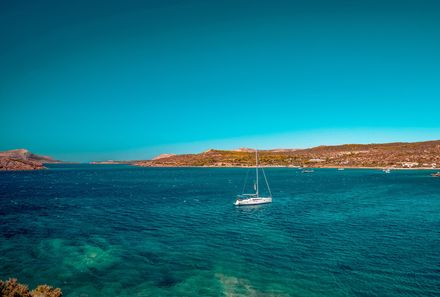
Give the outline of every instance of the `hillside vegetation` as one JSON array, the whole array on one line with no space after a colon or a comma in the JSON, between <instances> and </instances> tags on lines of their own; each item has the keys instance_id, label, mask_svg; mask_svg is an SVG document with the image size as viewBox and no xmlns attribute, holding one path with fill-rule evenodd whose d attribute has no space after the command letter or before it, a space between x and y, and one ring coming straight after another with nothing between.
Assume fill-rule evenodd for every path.
<instances>
[{"instance_id":1,"label":"hillside vegetation","mask_svg":"<svg viewBox=\"0 0 440 297\"><path fill-rule=\"evenodd\" d=\"M263 166L291 166L314 167L384 167L407 168L433 168L440 167L440 140L434 141L407 143L365 144L351 144L332 146L320 146L306 149L290 150L267 150L259 151L260 164ZM205 152L197 154L169 155L171 156L151 160L137 161L132 164L139 166L166 167L176 166L178 167L185 166L213 166L217 167L242 166L254 166L255 162L255 153L248 150L241 150L233 151L212 149Z\"/></svg>"}]
</instances>

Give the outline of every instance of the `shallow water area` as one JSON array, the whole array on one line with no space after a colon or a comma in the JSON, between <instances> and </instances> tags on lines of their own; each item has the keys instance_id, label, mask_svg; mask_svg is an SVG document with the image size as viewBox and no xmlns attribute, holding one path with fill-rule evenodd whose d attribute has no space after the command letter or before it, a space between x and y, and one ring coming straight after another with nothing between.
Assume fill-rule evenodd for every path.
<instances>
[{"instance_id":1,"label":"shallow water area","mask_svg":"<svg viewBox=\"0 0 440 297\"><path fill-rule=\"evenodd\" d=\"M379 296L440 296L440 180L429 176L431 171L413 170L392 171L389 175L377 170L347 169L343 171L332 169L318 169L309 174L302 174L300 170L288 168L267 168L266 173L273 192L273 204L239 207L232 206L236 195L241 193L247 169L233 168L140 168L123 165L72 165L51 165L49 170L25 172L0 172L0 279L15 277L31 286L46 283L62 288L64 296Z\"/></svg>"}]
</instances>

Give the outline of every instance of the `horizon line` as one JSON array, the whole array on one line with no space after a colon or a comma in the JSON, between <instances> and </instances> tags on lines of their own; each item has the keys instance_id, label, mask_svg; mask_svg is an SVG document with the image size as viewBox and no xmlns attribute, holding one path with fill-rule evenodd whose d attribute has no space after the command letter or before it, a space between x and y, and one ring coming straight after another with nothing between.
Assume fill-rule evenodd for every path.
<instances>
[{"instance_id":1,"label":"horizon line","mask_svg":"<svg viewBox=\"0 0 440 297\"><path fill-rule=\"evenodd\" d=\"M253 150L263 151L286 150L305 150L320 147L345 146L343 145L375 145L396 144L423 143L440 141L440 137L439 139L433 139L418 141L401 141L379 142L352 142L332 144L325 144L315 145L303 147L271 147L273 148L266 147L261 149L253 147L247 146L241 146L233 148L225 149L227 148L216 148L212 146L211 147L196 151L180 153L163 152L155 155L154 157L148 158L118 158L94 159L87 161L71 161L61 158L54 158L49 154L40 153L36 153L26 148L18 148L7 150L0 151L0 153L10 151L21 150L25 150L33 154L50 158L61 161L61 163L84 163L110 161L125 161L129 161L150 160L158 156L167 154L174 155L200 154L211 150L226 151Z\"/></svg>"}]
</instances>

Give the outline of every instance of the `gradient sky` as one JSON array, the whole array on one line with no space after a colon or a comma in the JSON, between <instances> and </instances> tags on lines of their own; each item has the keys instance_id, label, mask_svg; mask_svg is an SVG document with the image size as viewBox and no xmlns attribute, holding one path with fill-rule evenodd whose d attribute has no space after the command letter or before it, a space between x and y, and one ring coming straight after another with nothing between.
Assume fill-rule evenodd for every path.
<instances>
[{"instance_id":1,"label":"gradient sky","mask_svg":"<svg viewBox=\"0 0 440 297\"><path fill-rule=\"evenodd\" d=\"M73 161L149 158L158 153L195 152L213 147L232 148L247 146L263 148L288 147L304 147L321 144L359 143L440 139L440 1L304 1L110 1L0 1L0 150L25 147L35 152Z\"/></svg>"}]
</instances>

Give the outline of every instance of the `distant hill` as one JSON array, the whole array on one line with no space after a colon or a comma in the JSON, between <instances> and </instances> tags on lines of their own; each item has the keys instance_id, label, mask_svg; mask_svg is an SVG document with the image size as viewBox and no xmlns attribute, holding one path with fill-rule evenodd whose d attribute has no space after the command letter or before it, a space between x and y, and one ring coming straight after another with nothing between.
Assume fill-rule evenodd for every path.
<instances>
[{"instance_id":1,"label":"distant hill","mask_svg":"<svg viewBox=\"0 0 440 297\"><path fill-rule=\"evenodd\" d=\"M45 168L43 164L48 163L60 163L61 161L54 159L50 157L34 154L29 151L25 149L15 149L17 150L12 150L0 152L0 170L36 170Z\"/></svg>"},{"instance_id":2,"label":"distant hill","mask_svg":"<svg viewBox=\"0 0 440 297\"><path fill-rule=\"evenodd\" d=\"M105 161L93 161L89 162L89 164L102 165L109 165L126 164L130 164L134 161L123 161L111 160L107 160Z\"/></svg>"},{"instance_id":3,"label":"distant hill","mask_svg":"<svg viewBox=\"0 0 440 297\"><path fill-rule=\"evenodd\" d=\"M157 156L153 159L156 160L157 160L170 157L175 156L175 154L162 154Z\"/></svg>"},{"instance_id":4,"label":"distant hill","mask_svg":"<svg viewBox=\"0 0 440 297\"><path fill-rule=\"evenodd\" d=\"M331 146L321 146L305 149L280 149L259 151L261 166L291 166L314 167L383 167L406 168L433 168L440 167L440 140L432 141L408 143L401 142L397 143L373 144L351 144ZM251 149L227 150L217 150L211 149L202 153L194 154L172 155L151 160L137 161L132 164L139 166L166 167L201 166L225 167L234 166L252 166L256 163L254 153Z\"/></svg>"}]
</instances>

